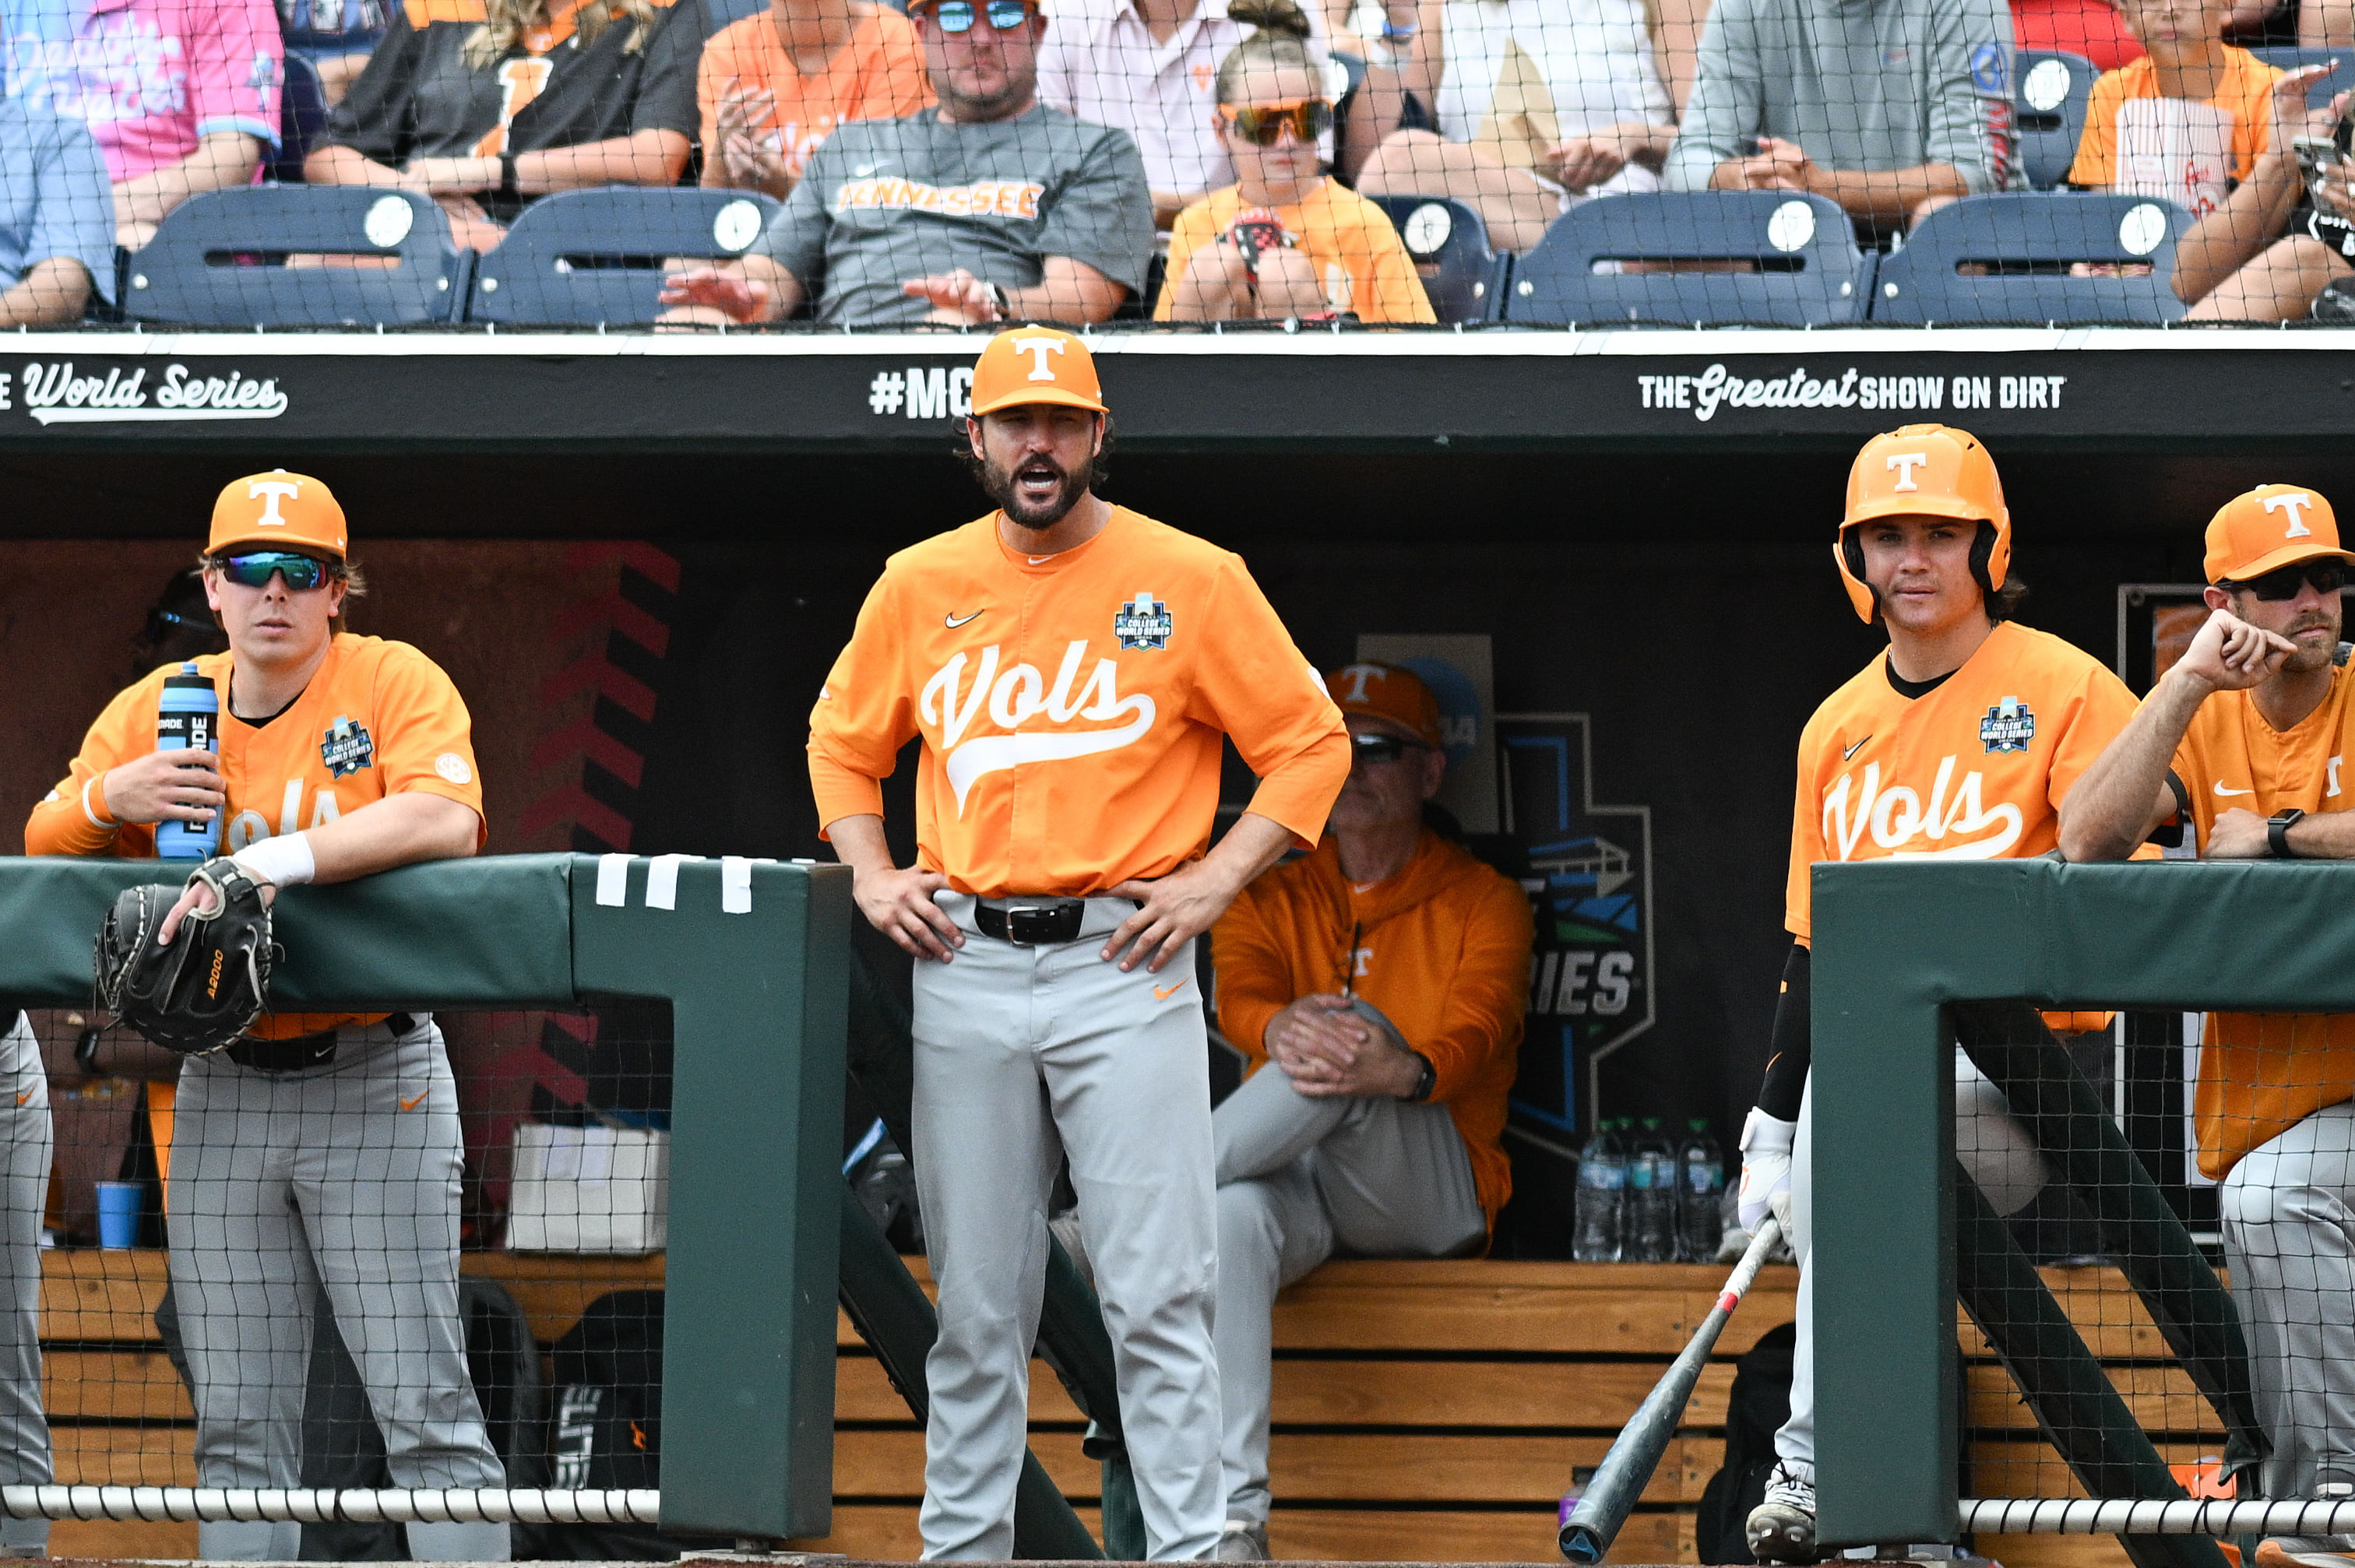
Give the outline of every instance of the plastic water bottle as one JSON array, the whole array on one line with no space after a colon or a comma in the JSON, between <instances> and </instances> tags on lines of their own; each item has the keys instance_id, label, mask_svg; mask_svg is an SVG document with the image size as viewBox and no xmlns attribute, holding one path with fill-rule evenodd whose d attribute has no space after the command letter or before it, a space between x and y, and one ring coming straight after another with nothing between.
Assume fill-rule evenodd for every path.
<instances>
[{"instance_id":1,"label":"plastic water bottle","mask_svg":"<svg viewBox=\"0 0 2355 1568\"><path fill-rule=\"evenodd\" d=\"M165 678L160 698L156 735L157 750L197 748L218 753L218 697L212 678L198 673L194 662L186 662L179 673ZM217 810L209 823L169 821L157 823L155 833L157 854L165 859L202 860L216 854L220 842L223 814Z\"/></svg>"},{"instance_id":2,"label":"plastic water bottle","mask_svg":"<svg viewBox=\"0 0 2355 1568\"><path fill-rule=\"evenodd\" d=\"M1678 1246L1677 1156L1657 1118L1645 1118L1628 1162L1626 1242L1622 1255L1634 1262L1658 1263L1675 1261Z\"/></svg>"},{"instance_id":3,"label":"plastic water bottle","mask_svg":"<svg viewBox=\"0 0 2355 1568\"><path fill-rule=\"evenodd\" d=\"M1615 1124L1598 1119L1593 1131L1581 1151L1574 1212L1573 1258L1582 1262L1617 1262L1621 1256L1624 1195L1626 1170L1624 1148L1614 1132Z\"/></svg>"},{"instance_id":4,"label":"plastic water bottle","mask_svg":"<svg viewBox=\"0 0 2355 1568\"><path fill-rule=\"evenodd\" d=\"M1688 1133L1678 1151L1680 1259L1687 1262L1709 1263L1714 1260L1722 1239L1722 1196L1724 1171L1721 1151L1709 1134L1706 1118L1691 1118Z\"/></svg>"}]
</instances>

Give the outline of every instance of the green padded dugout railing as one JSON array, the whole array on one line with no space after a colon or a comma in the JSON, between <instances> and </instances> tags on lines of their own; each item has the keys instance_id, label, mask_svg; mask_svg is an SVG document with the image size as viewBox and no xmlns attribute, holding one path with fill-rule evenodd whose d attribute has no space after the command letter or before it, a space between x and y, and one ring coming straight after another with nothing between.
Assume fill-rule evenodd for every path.
<instances>
[{"instance_id":1,"label":"green padded dugout railing","mask_svg":"<svg viewBox=\"0 0 2355 1568\"><path fill-rule=\"evenodd\" d=\"M668 999L675 1035L661 1522L664 1529L775 1540L829 1531L849 875L842 867L741 860L550 854L488 857L418 865L339 886L290 888L276 905L276 935L286 954L272 980L272 1002L292 1010L571 1007L612 995ZM152 861L0 858L0 993L30 1005L88 1006L93 934L120 888L177 874Z\"/></svg>"},{"instance_id":2,"label":"green padded dugout railing","mask_svg":"<svg viewBox=\"0 0 2355 1568\"><path fill-rule=\"evenodd\" d=\"M1954 1541L1957 1529L1952 1035L1940 1009L1962 1001L2022 999L2042 1006L2355 1012L2355 925L2347 917L2355 868L2322 863L2164 862L2073 867L2050 860L1959 863L1884 861L1813 868L1813 1216L1819 1540L1834 1546Z\"/></svg>"}]
</instances>

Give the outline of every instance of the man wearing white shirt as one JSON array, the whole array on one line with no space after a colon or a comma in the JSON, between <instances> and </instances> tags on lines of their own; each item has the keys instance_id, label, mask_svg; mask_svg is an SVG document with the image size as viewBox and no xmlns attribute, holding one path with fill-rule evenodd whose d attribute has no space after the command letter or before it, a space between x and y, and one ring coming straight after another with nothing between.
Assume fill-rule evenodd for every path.
<instances>
[{"instance_id":1,"label":"man wearing white shirt","mask_svg":"<svg viewBox=\"0 0 2355 1568\"><path fill-rule=\"evenodd\" d=\"M1126 131L1144 156L1157 229L1167 230L1183 207L1201 196L1236 182L1232 164L1213 130L1215 78L1220 59L1254 29L1228 17L1226 0L1049 0L1045 9L1050 23L1039 58L1039 100L1082 121ZM1321 68L1328 61L1325 21L1317 6L1309 5L1310 52ZM1329 141L1319 151L1330 161Z\"/></svg>"}]
</instances>

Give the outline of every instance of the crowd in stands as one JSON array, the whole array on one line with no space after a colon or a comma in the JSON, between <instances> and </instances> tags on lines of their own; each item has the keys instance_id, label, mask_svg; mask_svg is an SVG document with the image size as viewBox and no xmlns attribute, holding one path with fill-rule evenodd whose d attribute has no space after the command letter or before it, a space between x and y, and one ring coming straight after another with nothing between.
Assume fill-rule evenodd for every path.
<instances>
[{"instance_id":1,"label":"crowd in stands","mask_svg":"<svg viewBox=\"0 0 2355 1568\"><path fill-rule=\"evenodd\" d=\"M1760 190L1815 193L1848 212L1867 247L1901 244L1910 226L1958 198L2027 188L2013 118L2019 50L2060 48L2101 67L2068 185L2174 201L2195 220L2175 250L2173 285L2197 320L2296 318L2355 270L2355 196L2344 157L2346 95L2308 106L2329 65L2278 69L2244 45L2355 48L2355 0L0 0L0 325L70 321L112 301L114 247L135 252L191 196L276 178L416 191L439 205L457 249L489 253L535 197L585 186L698 185L765 197L766 233L724 263L679 262L662 296L676 326L808 317L838 327L1144 315L1178 323L1274 318L1429 323L1433 309L1382 198L1452 196L1477 217L1497 250L1526 255L1574 205L1619 192ZM288 94L314 94L324 120L291 147Z\"/></svg>"}]
</instances>

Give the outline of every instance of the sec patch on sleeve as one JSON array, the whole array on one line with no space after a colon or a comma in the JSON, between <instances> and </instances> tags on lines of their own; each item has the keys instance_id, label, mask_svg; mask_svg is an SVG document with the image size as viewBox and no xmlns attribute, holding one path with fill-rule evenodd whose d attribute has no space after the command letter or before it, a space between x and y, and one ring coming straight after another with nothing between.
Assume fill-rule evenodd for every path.
<instances>
[{"instance_id":1,"label":"sec patch on sleeve","mask_svg":"<svg viewBox=\"0 0 2355 1568\"><path fill-rule=\"evenodd\" d=\"M436 772L449 782L458 785L464 785L472 781L473 772L466 760L455 752L445 752L438 756L434 764Z\"/></svg>"}]
</instances>

